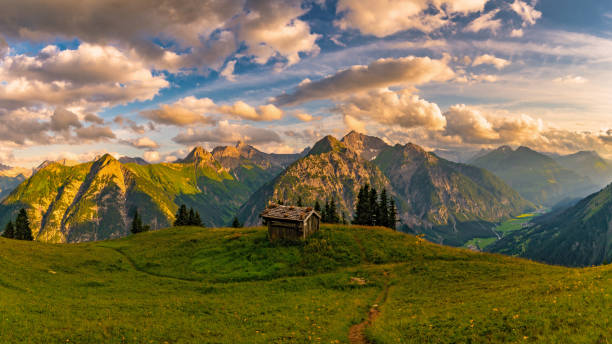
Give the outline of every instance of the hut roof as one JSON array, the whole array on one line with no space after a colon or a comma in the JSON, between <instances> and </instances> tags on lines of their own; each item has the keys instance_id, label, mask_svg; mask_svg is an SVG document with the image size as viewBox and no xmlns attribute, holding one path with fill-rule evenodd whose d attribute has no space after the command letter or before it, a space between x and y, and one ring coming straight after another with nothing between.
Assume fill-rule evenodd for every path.
<instances>
[{"instance_id":1,"label":"hut roof","mask_svg":"<svg viewBox=\"0 0 612 344\"><path fill-rule=\"evenodd\" d=\"M321 219L320 213L319 215L313 208L309 207L286 206L282 205L271 204L259 215L263 218L291 221L304 221L312 215L314 215Z\"/></svg>"}]
</instances>

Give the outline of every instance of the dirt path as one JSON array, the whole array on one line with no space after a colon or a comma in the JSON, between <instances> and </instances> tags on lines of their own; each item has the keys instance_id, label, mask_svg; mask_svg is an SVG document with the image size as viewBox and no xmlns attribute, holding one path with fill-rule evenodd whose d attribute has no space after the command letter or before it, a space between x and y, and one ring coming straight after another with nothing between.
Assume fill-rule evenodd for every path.
<instances>
[{"instance_id":1,"label":"dirt path","mask_svg":"<svg viewBox=\"0 0 612 344\"><path fill-rule=\"evenodd\" d=\"M365 320L358 324L351 326L348 337L351 344L367 344L368 342L365 336L365 329L373 323L380 314L381 312L379 308L383 305L387 298L389 293L390 285L388 280L381 293L377 297L375 302L369 310L367 318Z\"/></svg>"}]
</instances>

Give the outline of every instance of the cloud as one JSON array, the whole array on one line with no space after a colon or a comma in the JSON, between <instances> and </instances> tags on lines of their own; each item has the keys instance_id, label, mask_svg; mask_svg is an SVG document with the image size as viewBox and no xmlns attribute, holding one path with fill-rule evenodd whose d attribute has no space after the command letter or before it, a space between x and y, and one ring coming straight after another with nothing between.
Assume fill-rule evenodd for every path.
<instances>
[{"instance_id":1,"label":"cloud","mask_svg":"<svg viewBox=\"0 0 612 344\"><path fill-rule=\"evenodd\" d=\"M473 32L475 33L486 30L489 30L495 34L502 26L502 19L493 19L501 10L497 9L484 14L470 22L464 29L465 31L469 32Z\"/></svg>"},{"instance_id":2,"label":"cloud","mask_svg":"<svg viewBox=\"0 0 612 344\"><path fill-rule=\"evenodd\" d=\"M75 50L60 50L57 46L51 45L44 48L35 56L20 55L6 56L0 60L0 77L3 81L0 85L0 104L7 109L14 109L26 106L78 106L94 112L101 107L127 103L137 100L143 101L152 99L161 89L170 85L163 77L153 75L143 62L121 52L116 47L95 45L83 43Z\"/></svg>"},{"instance_id":3,"label":"cloud","mask_svg":"<svg viewBox=\"0 0 612 344\"><path fill-rule=\"evenodd\" d=\"M472 66L477 66L485 64L492 65L497 69L500 70L506 67L512 63L510 61L487 54L486 54L479 56L473 61Z\"/></svg>"},{"instance_id":4,"label":"cloud","mask_svg":"<svg viewBox=\"0 0 612 344\"><path fill-rule=\"evenodd\" d=\"M319 46L315 43L319 35L310 32L310 27L308 23L299 19L307 11L301 5L301 1L290 1L248 0L245 6L248 12L237 19L237 36L248 45L248 54L253 55L256 62L262 64L267 62L276 52L287 59L289 65L297 63L300 59L299 53L315 54L319 52Z\"/></svg>"},{"instance_id":5,"label":"cloud","mask_svg":"<svg viewBox=\"0 0 612 344\"><path fill-rule=\"evenodd\" d=\"M583 77L579 76L569 75L565 75L567 76L559 77L553 79L553 82L563 84L570 84L577 85L584 84L588 82L588 80Z\"/></svg>"},{"instance_id":6,"label":"cloud","mask_svg":"<svg viewBox=\"0 0 612 344\"><path fill-rule=\"evenodd\" d=\"M110 127L106 127L94 125L75 129L75 132L78 138L84 141L89 142L94 142L107 140L116 138L116 135L112 131Z\"/></svg>"},{"instance_id":7,"label":"cloud","mask_svg":"<svg viewBox=\"0 0 612 344\"><path fill-rule=\"evenodd\" d=\"M145 151L143 155L144 159L148 162L155 163L155 162L159 162L161 159L160 153L156 151Z\"/></svg>"},{"instance_id":8,"label":"cloud","mask_svg":"<svg viewBox=\"0 0 612 344\"><path fill-rule=\"evenodd\" d=\"M510 37L516 37L514 38L523 37L524 33L523 29L513 29L510 33Z\"/></svg>"},{"instance_id":9,"label":"cloud","mask_svg":"<svg viewBox=\"0 0 612 344\"><path fill-rule=\"evenodd\" d=\"M356 65L319 80L310 82L302 82L293 93L279 95L276 99L276 105L296 105L304 102L321 99L331 99L349 95L359 92L399 85L417 85L435 81L445 81L451 79L455 74L444 59L438 60L427 57L419 57L409 56L401 58L385 58L377 60L366 66L362 65Z\"/></svg>"},{"instance_id":10,"label":"cloud","mask_svg":"<svg viewBox=\"0 0 612 344\"><path fill-rule=\"evenodd\" d=\"M219 106L218 111L224 114L243 119L254 121L269 121L278 120L282 118L284 114L282 110L272 104L258 106L256 109L242 101L236 101L232 106L227 105Z\"/></svg>"},{"instance_id":11,"label":"cloud","mask_svg":"<svg viewBox=\"0 0 612 344\"><path fill-rule=\"evenodd\" d=\"M149 119L158 124L181 126L186 126L196 124L211 124L215 122L213 119L202 114L215 110L216 107L213 101L209 98L196 98L191 96L189 97L183 98L172 104L162 104L159 108L151 110L144 110L140 112L141 116Z\"/></svg>"},{"instance_id":12,"label":"cloud","mask_svg":"<svg viewBox=\"0 0 612 344\"><path fill-rule=\"evenodd\" d=\"M407 128L422 127L432 130L443 130L446 124L446 120L437 105L426 101L413 94L410 90L392 91L387 89L383 90L372 91L366 94L353 96L346 101L336 106L335 111L341 114L345 117L345 123L349 124L352 129L358 128L364 126L360 123L373 121L382 124Z\"/></svg>"},{"instance_id":13,"label":"cloud","mask_svg":"<svg viewBox=\"0 0 612 344\"><path fill-rule=\"evenodd\" d=\"M269 129L261 128L245 125L232 124L227 121L220 121L217 126L205 129L195 128L190 128L173 138L174 142L188 146L205 143L226 144L231 144L240 141L252 144L262 144L274 142L282 142L281 138L276 132Z\"/></svg>"},{"instance_id":14,"label":"cloud","mask_svg":"<svg viewBox=\"0 0 612 344\"><path fill-rule=\"evenodd\" d=\"M9 51L9 46L5 39L1 34L0 37L0 58L7 54Z\"/></svg>"},{"instance_id":15,"label":"cloud","mask_svg":"<svg viewBox=\"0 0 612 344\"><path fill-rule=\"evenodd\" d=\"M431 32L447 24L449 15L457 14L465 14L482 11L487 0L408 0L404 1L384 0L339 0L336 11L342 15L334 24L344 30L349 29L356 29L365 34L383 37L411 29L415 29L425 32ZM436 14L430 11L431 7L437 8Z\"/></svg>"},{"instance_id":16,"label":"cloud","mask_svg":"<svg viewBox=\"0 0 612 344\"><path fill-rule=\"evenodd\" d=\"M132 146L136 148L143 149L155 149L159 148L159 144L151 139L147 137L140 137L140 138L132 140L122 140L121 142Z\"/></svg>"},{"instance_id":17,"label":"cloud","mask_svg":"<svg viewBox=\"0 0 612 344\"><path fill-rule=\"evenodd\" d=\"M234 74L235 65L237 61L236 60L232 60L227 63L225 67L219 74L219 75L232 82L236 81L236 78Z\"/></svg>"},{"instance_id":18,"label":"cloud","mask_svg":"<svg viewBox=\"0 0 612 344\"><path fill-rule=\"evenodd\" d=\"M301 121L304 122L310 122L316 120L320 120L321 118L320 116L316 116L316 117L309 114L308 113L298 112L299 113L295 113L294 116L295 117Z\"/></svg>"},{"instance_id":19,"label":"cloud","mask_svg":"<svg viewBox=\"0 0 612 344\"><path fill-rule=\"evenodd\" d=\"M523 20L523 27L530 25L534 25L539 18L540 20L542 13L534 8L535 7L529 4L524 1L519 0L515 0L509 7L520 16Z\"/></svg>"},{"instance_id":20,"label":"cloud","mask_svg":"<svg viewBox=\"0 0 612 344\"><path fill-rule=\"evenodd\" d=\"M70 127L81 128L82 125L78 117L75 113L69 111L62 108L57 108L51 117L50 128L54 131L61 131L70 129Z\"/></svg>"},{"instance_id":21,"label":"cloud","mask_svg":"<svg viewBox=\"0 0 612 344\"><path fill-rule=\"evenodd\" d=\"M89 113L84 116L84 120L87 122L101 125L105 123L104 119L95 114Z\"/></svg>"},{"instance_id":22,"label":"cloud","mask_svg":"<svg viewBox=\"0 0 612 344\"><path fill-rule=\"evenodd\" d=\"M124 128L128 129L135 133L140 134L144 134L146 130L145 125L139 124L134 121L130 119L127 119L119 115L119 116L114 117L113 122L119 125ZM152 122L149 122L149 129L151 130L155 130L155 129Z\"/></svg>"}]
</instances>

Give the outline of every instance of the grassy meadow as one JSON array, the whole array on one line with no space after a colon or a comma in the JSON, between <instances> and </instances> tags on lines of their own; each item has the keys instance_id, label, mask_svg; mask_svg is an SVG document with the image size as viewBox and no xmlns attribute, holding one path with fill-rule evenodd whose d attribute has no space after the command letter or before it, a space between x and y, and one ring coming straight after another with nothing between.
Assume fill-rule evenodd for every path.
<instances>
[{"instance_id":1,"label":"grassy meadow","mask_svg":"<svg viewBox=\"0 0 612 344\"><path fill-rule=\"evenodd\" d=\"M494 233L490 237L476 238L472 239L464 244L463 246L467 248L470 247L475 247L480 250L484 250L490 245L497 241L499 237L503 237L507 234L520 229L523 228L523 225L528 223L538 214L534 213L525 213L518 216L509 219L503 222L497 226L493 229Z\"/></svg>"},{"instance_id":2,"label":"grassy meadow","mask_svg":"<svg viewBox=\"0 0 612 344\"><path fill-rule=\"evenodd\" d=\"M349 327L364 320L373 303L378 303L379 316L365 331L368 341L375 343L539 342L548 343L609 343L612 339L612 266L577 269L548 266L519 259L435 245L419 238L380 228L333 226L325 226L304 244L270 243L263 228L216 229L183 227L144 233L117 240L79 244L50 244L0 239L0 343L21 343L348 343Z\"/></svg>"}]
</instances>

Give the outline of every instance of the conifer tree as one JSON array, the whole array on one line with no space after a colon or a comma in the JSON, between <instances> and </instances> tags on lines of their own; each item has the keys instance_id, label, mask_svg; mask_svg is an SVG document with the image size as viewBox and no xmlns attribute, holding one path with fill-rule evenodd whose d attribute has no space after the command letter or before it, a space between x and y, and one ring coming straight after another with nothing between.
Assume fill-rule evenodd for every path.
<instances>
[{"instance_id":1,"label":"conifer tree","mask_svg":"<svg viewBox=\"0 0 612 344\"><path fill-rule=\"evenodd\" d=\"M189 211L188 216L187 225L192 226L196 225L195 224L195 212L193 208L190 208Z\"/></svg>"},{"instance_id":2,"label":"conifer tree","mask_svg":"<svg viewBox=\"0 0 612 344\"><path fill-rule=\"evenodd\" d=\"M339 223L339 217L337 211L335 200L332 198L330 203L329 206L329 210L327 214L329 224L330 223L336 224Z\"/></svg>"},{"instance_id":3,"label":"conifer tree","mask_svg":"<svg viewBox=\"0 0 612 344\"><path fill-rule=\"evenodd\" d=\"M242 226L242 225L239 221L237 217L235 216L232 223L232 227L235 228L241 228Z\"/></svg>"},{"instance_id":4,"label":"conifer tree","mask_svg":"<svg viewBox=\"0 0 612 344\"><path fill-rule=\"evenodd\" d=\"M392 197L390 200L389 212L388 219L388 227L394 230L396 229L396 225L397 219L396 220L397 214L397 210L395 205L395 201Z\"/></svg>"},{"instance_id":5,"label":"conifer tree","mask_svg":"<svg viewBox=\"0 0 612 344\"><path fill-rule=\"evenodd\" d=\"M377 225L388 227L390 226L389 219L389 203L386 190L384 187L380 194L379 198L377 216Z\"/></svg>"},{"instance_id":6,"label":"conifer tree","mask_svg":"<svg viewBox=\"0 0 612 344\"><path fill-rule=\"evenodd\" d=\"M9 221L6 225L4 230L2 234L2 237L9 239L14 239L15 237L15 231L14 226L12 221Z\"/></svg>"},{"instance_id":7,"label":"conifer tree","mask_svg":"<svg viewBox=\"0 0 612 344\"><path fill-rule=\"evenodd\" d=\"M143 226L142 221L139 215L138 210L136 210L133 219L131 229L132 234L135 234L143 232L144 230Z\"/></svg>"},{"instance_id":8,"label":"conifer tree","mask_svg":"<svg viewBox=\"0 0 612 344\"><path fill-rule=\"evenodd\" d=\"M369 195L370 191L368 183L361 187L358 196L354 220L353 221L354 224L363 225L368 225L370 221L369 210Z\"/></svg>"},{"instance_id":9,"label":"conifer tree","mask_svg":"<svg viewBox=\"0 0 612 344\"><path fill-rule=\"evenodd\" d=\"M315 201L314 210L320 214L321 214L321 208L320 204L318 200Z\"/></svg>"},{"instance_id":10,"label":"conifer tree","mask_svg":"<svg viewBox=\"0 0 612 344\"><path fill-rule=\"evenodd\" d=\"M369 194L368 207L368 223L366 224L373 226L378 225L378 220L376 215L378 212L378 202L377 191L373 186L370 190Z\"/></svg>"},{"instance_id":11,"label":"conifer tree","mask_svg":"<svg viewBox=\"0 0 612 344\"><path fill-rule=\"evenodd\" d=\"M189 216L188 213L187 208L183 203L179 208L178 212L175 216L174 226L183 226L187 225Z\"/></svg>"},{"instance_id":12,"label":"conifer tree","mask_svg":"<svg viewBox=\"0 0 612 344\"><path fill-rule=\"evenodd\" d=\"M193 224L194 226L203 227L203 224L200 215L198 211L195 211L195 214Z\"/></svg>"},{"instance_id":13,"label":"conifer tree","mask_svg":"<svg viewBox=\"0 0 612 344\"><path fill-rule=\"evenodd\" d=\"M326 200L326 201L322 216L322 222L327 223L331 223L330 220L330 204L328 200Z\"/></svg>"},{"instance_id":14,"label":"conifer tree","mask_svg":"<svg viewBox=\"0 0 612 344\"><path fill-rule=\"evenodd\" d=\"M302 200L301 196L299 196L297 201L297 205L298 207L302 207L303 206L302 204Z\"/></svg>"},{"instance_id":15,"label":"conifer tree","mask_svg":"<svg viewBox=\"0 0 612 344\"><path fill-rule=\"evenodd\" d=\"M15 225L15 238L19 240L26 240L33 241L32 231L31 233L30 223L26 211L22 208L19 213L16 220Z\"/></svg>"}]
</instances>

